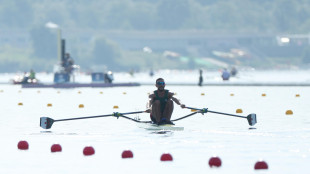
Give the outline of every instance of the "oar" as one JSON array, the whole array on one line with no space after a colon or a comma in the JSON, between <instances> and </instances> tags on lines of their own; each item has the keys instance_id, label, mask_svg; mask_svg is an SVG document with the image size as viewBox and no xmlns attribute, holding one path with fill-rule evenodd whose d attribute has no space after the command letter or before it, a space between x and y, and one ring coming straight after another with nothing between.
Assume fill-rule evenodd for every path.
<instances>
[{"instance_id":1,"label":"oar","mask_svg":"<svg viewBox=\"0 0 310 174\"><path fill-rule=\"evenodd\" d=\"M185 107L185 108L199 111L203 114L204 113L210 112L211 113L220 114L230 116L242 118L246 118L247 119L250 126L252 126L256 124L257 123L256 114L254 113L250 114L247 116L243 116L232 114L231 114L220 112L213 111L209 110L206 108L201 109L189 107Z\"/></svg>"},{"instance_id":2,"label":"oar","mask_svg":"<svg viewBox=\"0 0 310 174\"><path fill-rule=\"evenodd\" d=\"M143 113L146 111L139 111L135 112L121 113L115 112L111 114L103 115L92 116L82 117L73 118L63 119L61 119L55 120L51 118L47 117L40 117L40 127L44 128L45 129L50 129L52 126L54 122L65 121L73 120L84 119L94 118L105 117L113 116L117 117L117 118L121 116L122 117L129 119L131 119L130 118L123 116L125 115L134 114ZM132 119L131 120L138 122L140 122L140 121Z\"/></svg>"}]
</instances>

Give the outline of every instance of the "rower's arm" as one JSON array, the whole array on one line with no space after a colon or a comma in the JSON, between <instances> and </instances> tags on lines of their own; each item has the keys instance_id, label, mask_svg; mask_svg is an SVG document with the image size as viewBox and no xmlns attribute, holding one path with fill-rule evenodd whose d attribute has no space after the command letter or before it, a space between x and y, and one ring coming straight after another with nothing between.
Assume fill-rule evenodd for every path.
<instances>
[{"instance_id":1,"label":"rower's arm","mask_svg":"<svg viewBox=\"0 0 310 174\"><path fill-rule=\"evenodd\" d=\"M154 94L150 94L152 95L149 95L149 100L147 104L147 110L151 110L151 108L154 98Z\"/></svg>"},{"instance_id":2,"label":"rower's arm","mask_svg":"<svg viewBox=\"0 0 310 174\"><path fill-rule=\"evenodd\" d=\"M181 104L180 100L172 96L175 95L173 93L169 93L169 94L171 98L175 103L179 105L183 108L185 108L185 105L183 104Z\"/></svg>"}]
</instances>

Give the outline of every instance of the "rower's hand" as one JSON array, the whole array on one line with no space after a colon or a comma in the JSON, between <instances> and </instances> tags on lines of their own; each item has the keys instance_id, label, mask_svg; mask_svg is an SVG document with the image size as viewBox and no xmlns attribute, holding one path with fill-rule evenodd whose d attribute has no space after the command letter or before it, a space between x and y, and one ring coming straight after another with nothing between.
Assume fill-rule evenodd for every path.
<instances>
[{"instance_id":1,"label":"rower's hand","mask_svg":"<svg viewBox=\"0 0 310 174\"><path fill-rule=\"evenodd\" d=\"M144 112L148 113L151 113L151 109L148 109Z\"/></svg>"},{"instance_id":2,"label":"rower's hand","mask_svg":"<svg viewBox=\"0 0 310 174\"><path fill-rule=\"evenodd\" d=\"M181 108L185 108L186 106L183 104L181 104Z\"/></svg>"}]
</instances>

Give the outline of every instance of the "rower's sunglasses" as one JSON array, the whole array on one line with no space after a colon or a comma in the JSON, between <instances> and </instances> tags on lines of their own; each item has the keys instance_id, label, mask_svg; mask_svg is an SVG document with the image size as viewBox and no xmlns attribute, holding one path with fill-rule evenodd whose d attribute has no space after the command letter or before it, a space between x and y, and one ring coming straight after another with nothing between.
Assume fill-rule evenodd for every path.
<instances>
[{"instance_id":1,"label":"rower's sunglasses","mask_svg":"<svg viewBox=\"0 0 310 174\"><path fill-rule=\"evenodd\" d=\"M157 82L157 85L165 85L165 82Z\"/></svg>"}]
</instances>

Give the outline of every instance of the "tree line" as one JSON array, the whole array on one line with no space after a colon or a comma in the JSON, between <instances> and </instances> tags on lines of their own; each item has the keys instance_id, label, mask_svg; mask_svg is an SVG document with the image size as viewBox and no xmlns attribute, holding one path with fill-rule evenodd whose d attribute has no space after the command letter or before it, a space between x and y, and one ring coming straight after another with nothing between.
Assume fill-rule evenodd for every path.
<instances>
[{"instance_id":1,"label":"tree line","mask_svg":"<svg viewBox=\"0 0 310 174\"><path fill-rule=\"evenodd\" d=\"M64 29L69 28L119 30L201 30L221 32L249 32L251 33L256 32L260 33L264 32L273 33L308 33L310 26L310 4L308 0L259 0L255 1L251 0L112 0L100 0L102 1L92 0L85 1L79 0L21 0L0 0L0 29L21 28L30 29L36 26L41 26L50 21L56 23Z\"/></svg>"}]
</instances>

